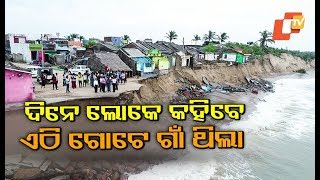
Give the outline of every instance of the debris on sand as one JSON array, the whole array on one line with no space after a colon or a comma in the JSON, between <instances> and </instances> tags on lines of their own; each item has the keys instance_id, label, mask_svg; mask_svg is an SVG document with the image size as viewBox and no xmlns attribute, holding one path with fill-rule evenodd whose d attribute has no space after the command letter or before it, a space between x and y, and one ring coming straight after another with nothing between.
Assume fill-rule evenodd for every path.
<instances>
[{"instance_id":1,"label":"debris on sand","mask_svg":"<svg viewBox=\"0 0 320 180\"><path fill-rule=\"evenodd\" d=\"M242 85L242 87L249 90L253 93L257 93L259 90L265 92L274 92L273 88L273 84L269 81L262 79L254 79L246 78L248 83Z\"/></svg>"}]
</instances>

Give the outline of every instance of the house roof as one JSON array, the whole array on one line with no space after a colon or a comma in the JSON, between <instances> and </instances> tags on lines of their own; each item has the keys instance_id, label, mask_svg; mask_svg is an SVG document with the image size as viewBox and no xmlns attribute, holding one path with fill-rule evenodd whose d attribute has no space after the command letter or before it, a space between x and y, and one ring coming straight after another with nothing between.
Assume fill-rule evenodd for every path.
<instances>
[{"instance_id":1,"label":"house roof","mask_svg":"<svg viewBox=\"0 0 320 180\"><path fill-rule=\"evenodd\" d=\"M123 48L124 51L131 57L145 57L145 55L139 50L135 48Z\"/></svg>"},{"instance_id":2,"label":"house roof","mask_svg":"<svg viewBox=\"0 0 320 180\"><path fill-rule=\"evenodd\" d=\"M99 52L101 53L96 53L96 58L97 56L100 60L102 64L106 65L111 69L115 71L132 71L129 67L129 66L124 63L119 57L117 54L109 52L105 53Z\"/></svg>"},{"instance_id":3,"label":"house roof","mask_svg":"<svg viewBox=\"0 0 320 180\"><path fill-rule=\"evenodd\" d=\"M231 49L233 48L229 48L224 52L234 52L239 53L245 55L252 55L241 50Z\"/></svg>"},{"instance_id":4,"label":"house roof","mask_svg":"<svg viewBox=\"0 0 320 180\"><path fill-rule=\"evenodd\" d=\"M20 70L16 69L12 69L12 68L5 67L5 70L10 70L19 72L23 73L32 74L31 72L27 71Z\"/></svg>"},{"instance_id":5,"label":"house roof","mask_svg":"<svg viewBox=\"0 0 320 180\"><path fill-rule=\"evenodd\" d=\"M114 52L118 51L120 49L116 47L111 44L106 43L102 43L101 42L97 43L97 44L107 48L108 49L109 49Z\"/></svg>"},{"instance_id":6,"label":"house roof","mask_svg":"<svg viewBox=\"0 0 320 180\"><path fill-rule=\"evenodd\" d=\"M135 42L132 42L124 47L132 47L132 45L141 51L142 53L147 54L148 51L153 49L157 49L158 50L163 54L171 54L172 52L173 51L164 45L154 43L150 42L139 41Z\"/></svg>"},{"instance_id":7,"label":"house roof","mask_svg":"<svg viewBox=\"0 0 320 180\"><path fill-rule=\"evenodd\" d=\"M150 58L146 57L133 57L132 59L135 61L137 61L141 63L152 63L152 60Z\"/></svg>"},{"instance_id":8,"label":"house roof","mask_svg":"<svg viewBox=\"0 0 320 180\"><path fill-rule=\"evenodd\" d=\"M168 42L162 41L158 41L155 43L163 46L164 46L168 49L170 49L170 51L175 52L181 51L184 52L186 51L184 47L182 46L184 45L180 45L170 42L172 43Z\"/></svg>"},{"instance_id":9,"label":"house roof","mask_svg":"<svg viewBox=\"0 0 320 180\"><path fill-rule=\"evenodd\" d=\"M31 72L31 71L25 68L20 67L16 65L15 65L12 63L8 61L6 61L5 64L5 68L9 70L12 70L24 72L29 72L27 73Z\"/></svg>"}]
</instances>

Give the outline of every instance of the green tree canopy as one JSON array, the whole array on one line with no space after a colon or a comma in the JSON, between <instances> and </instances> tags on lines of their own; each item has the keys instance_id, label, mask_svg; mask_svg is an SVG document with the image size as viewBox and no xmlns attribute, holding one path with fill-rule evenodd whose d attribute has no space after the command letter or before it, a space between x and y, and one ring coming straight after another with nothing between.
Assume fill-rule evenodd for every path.
<instances>
[{"instance_id":1,"label":"green tree canopy","mask_svg":"<svg viewBox=\"0 0 320 180\"><path fill-rule=\"evenodd\" d=\"M206 52L212 52L210 53L216 52L216 48L213 43L210 42L209 44L203 47L203 51Z\"/></svg>"},{"instance_id":2,"label":"green tree canopy","mask_svg":"<svg viewBox=\"0 0 320 180\"><path fill-rule=\"evenodd\" d=\"M260 43L260 47L266 48L264 47L266 47L268 43L274 43L274 40L272 38L272 33L266 30L265 30L261 32L259 32L261 36L262 37L258 40Z\"/></svg>"},{"instance_id":3,"label":"green tree canopy","mask_svg":"<svg viewBox=\"0 0 320 180\"><path fill-rule=\"evenodd\" d=\"M171 40L177 39L178 36L175 31L169 31L169 32L165 34L167 35L166 38L168 38L171 43L173 41Z\"/></svg>"}]
</instances>

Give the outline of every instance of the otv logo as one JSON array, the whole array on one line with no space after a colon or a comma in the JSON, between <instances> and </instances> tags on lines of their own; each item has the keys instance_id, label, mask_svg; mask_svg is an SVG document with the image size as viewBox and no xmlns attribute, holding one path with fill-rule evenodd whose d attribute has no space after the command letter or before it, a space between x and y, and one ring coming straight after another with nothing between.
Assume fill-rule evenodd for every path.
<instances>
[{"instance_id":1,"label":"otv logo","mask_svg":"<svg viewBox=\"0 0 320 180\"><path fill-rule=\"evenodd\" d=\"M305 18L302 14L301 12L289 12L285 13L284 19L276 19L274 25L273 36L273 40L290 40L291 33L299 33L302 28L303 30L304 26Z\"/></svg>"}]
</instances>

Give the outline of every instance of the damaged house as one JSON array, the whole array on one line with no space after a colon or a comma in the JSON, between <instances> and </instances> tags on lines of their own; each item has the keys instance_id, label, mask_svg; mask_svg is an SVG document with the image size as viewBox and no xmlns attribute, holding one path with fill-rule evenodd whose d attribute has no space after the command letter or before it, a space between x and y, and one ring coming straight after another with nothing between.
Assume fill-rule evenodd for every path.
<instances>
[{"instance_id":1,"label":"damaged house","mask_svg":"<svg viewBox=\"0 0 320 180\"><path fill-rule=\"evenodd\" d=\"M129 66L132 70L133 71L132 75L139 75L143 76L145 74L149 74L154 72L155 66L155 65L151 59L145 55L139 50L135 48L121 48L118 52L119 57L121 58L123 62Z\"/></svg>"},{"instance_id":2,"label":"damaged house","mask_svg":"<svg viewBox=\"0 0 320 180\"><path fill-rule=\"evenodd\" d=\"M180 45L173 43L162 41L157 41L155 44L159 45L168 49L172 52L170 54L168 57L171 63L171 65L175 67L175 68L188 67L193 67L193 66L195 63L195 61L193 57L188 53L183 45Z\"/></svg>"},{"instance_id":3,"label":"damaged house","mask_svg":"<svg viewBox=\"0 0 320 180\"><path fill-rule=\"evenodd\" d=\"M225 50L224 51L220 60L223 61L230 62L231 64L236 63L243 64L247 62L249 57L250 57L251 54L244 52L241 50L237 50L229 48Z\"/></svg>"},{"instance_id":4,"label":"damaged house","mask_svg":"<svg viewBox=\"0 0 320 180\"><path fill-rule=\"evenodd\" d=\"M168 57L172 52L169 48L163 47L154 43L153 43L148 39L144 40L146 41L142 41L132 42L125 46L125 47L130 48L136 48L138 49L152 60L155 65L155 69L156 67L158 69L160 74L164 74L168 73L171 66L171 64L168 58Z\"/></svg>"}]
</instances>

